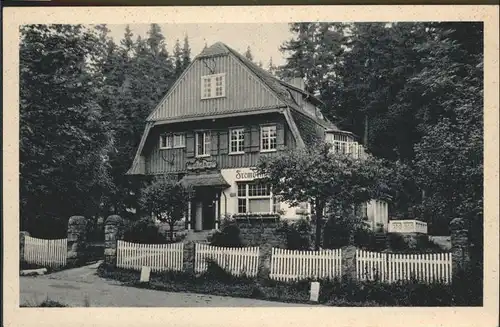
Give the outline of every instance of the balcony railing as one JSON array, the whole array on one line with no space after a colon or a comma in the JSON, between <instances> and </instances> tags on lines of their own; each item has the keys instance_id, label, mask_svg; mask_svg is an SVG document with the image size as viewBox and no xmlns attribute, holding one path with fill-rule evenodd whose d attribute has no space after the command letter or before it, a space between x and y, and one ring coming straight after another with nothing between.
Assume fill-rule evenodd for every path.
<instances>
[{"instance_id":1,"label":"balcony railing","mask_svg":"<svg viewBox=\"0 0 500 327\"><path fill-rule=\"evenodd\" d=\"M332 151L335 153L350 155L357 159L362 159L366 158L366 154L363 145L362 145L355 141L353 135L347 132L337 131L328 131L325 136L325 142L333 144Z\"/></svg>"},{"instance_id":2,"label":"balcony railing","mask_svg":"<svg viewBox=\"0 0 500 327\"><path fill-rule=\"evenodd\" d=\"M417 220L393 220L389 221L388 232L391 233L416 233L427 234L427 223Z\"/></svg>"}]
</instances>

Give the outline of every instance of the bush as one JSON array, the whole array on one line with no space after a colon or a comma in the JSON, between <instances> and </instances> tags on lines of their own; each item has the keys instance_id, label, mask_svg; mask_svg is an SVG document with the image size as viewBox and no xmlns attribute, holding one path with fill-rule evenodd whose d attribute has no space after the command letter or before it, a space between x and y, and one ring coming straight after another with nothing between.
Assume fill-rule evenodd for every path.
<instances>
[{"instance_id":1,"label":"bush","mask_svg":"<svg viewBox=\"0 0 500 327\"><path fill-rule=\"evenodd\" d=\"M352 214L348 213L349 214L333 214L329 215L323 231L323 248L338 248L349 245L350 235L353 235L355 244L360 247L370 246L374 240L373 234L369 229L368 225L365 220Z\"/></svg>"},{"instance_id":2,"label":"bush","mask_svg":"<svg viewBox=\"0 0 500 327\"><path fill-rule=\"evenodd\" d=\"M157 225L149 218L144 218L139 220L132 223L126 230L124 234L124 241L136 243L151 244L162 244L169 243L169 241L159 230Z\"/></svg>"},{"instance_id":3,"label":"bush","mask_svg":"<svg viewBox=\"0 0 500 327\"><path fill-rule=\"evenodd\" d=\"M312 227L310 223L305 219L301 219L297 221L292 223L288 223L287 221L283 221L280 227L277 228L277 232L285 234L286 240L286 248L290 250L310 250L312 241Z\"/></svg>"},{"instance_id":4,"label":"bush","mask_svg":"<svg viewBox=\"0 0 500 327\"><path fill-rule=\"evenodd\" d=\"M231 220L224 220L221 224L221 229L213 234L211 240L210 244L214 246L233 247L243 247L244 245L241 239L240 234L240 230L236 222Z\"/></svg>"}]
</instances>

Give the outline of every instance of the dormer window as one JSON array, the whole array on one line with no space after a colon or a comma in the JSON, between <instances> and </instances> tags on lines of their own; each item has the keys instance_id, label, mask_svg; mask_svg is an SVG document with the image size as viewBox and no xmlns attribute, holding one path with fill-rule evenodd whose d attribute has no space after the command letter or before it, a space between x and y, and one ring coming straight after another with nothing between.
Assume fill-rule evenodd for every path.
<instances>
[{"instance_id":1,"label":"dormer window","mask_svg":"<svg viewBox=\"0 0 500 327\"><path fill-rule=\"evenodd\" d=\"M201 97L203 99L219 98L225 96L225 74L217 74L202 76L201 83L202 86L201 91L202 92Z\"/></svg>"}]
</instances>

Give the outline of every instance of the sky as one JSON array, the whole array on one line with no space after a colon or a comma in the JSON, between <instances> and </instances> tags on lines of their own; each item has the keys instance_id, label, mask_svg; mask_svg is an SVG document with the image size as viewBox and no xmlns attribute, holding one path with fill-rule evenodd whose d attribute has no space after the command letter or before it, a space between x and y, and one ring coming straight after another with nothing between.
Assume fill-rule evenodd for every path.
<instances>
[{"instance_id":1,"label":"sky","mask_svg":"<svg viewBox=\"0 0 500 327\"><path fill-rule=\"evenodd\" d=\"M279 65L284 64L285 59L279 50L280 45L291 37L287 23L267 23L263 24L259 23L251 24L217 23L219 24L160 24L162 32L166 39L167 45L167 49L171 54L176 39L180 39L181 47L185 35L188 35L191 51L191 57L193 58L201 52L205 44L209 46L214 43L219 41L225 43L240 53L244 53L249 45L255 62L261 61L266 68L271 57L274 65ZM114 38L115 42L119 42L123 37L126 25L112 25L110 24L106 26L111 30L110 34ZM130 26L134 39L139 35L146 37L149 24L131 24Z\"/></svg>"}]
</instances>

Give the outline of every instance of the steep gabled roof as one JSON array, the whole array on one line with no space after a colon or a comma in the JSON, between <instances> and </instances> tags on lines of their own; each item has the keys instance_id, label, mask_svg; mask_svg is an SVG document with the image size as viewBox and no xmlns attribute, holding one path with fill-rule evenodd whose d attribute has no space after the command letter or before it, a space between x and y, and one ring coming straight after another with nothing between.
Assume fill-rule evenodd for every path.
<instances>
[{"instance_id":1,"label":"steep gabled roof","mask_svg":"<svg viewBox=\"0 0 500 327\"><path fill-rule=\"evenodd\" d=\"M328 120L324 118L322 119L316 116L311 115L300 107L293 98L289 90L291 89L299 92L309 98L312 98L321 103L323 102L311 94L286 82L280 80L239 53L228 46L218 41L214 46L217 45L217 48L222 48L224 47L237 58L261 80L265 84L272 90L281 101L289 107L302 113L314 120L317 123L325 128L329 129L338 130L337 126L336 126Z\"/></svg>"},{"instance_id":2,"label":"steep gabled roof","mask_svg":"<svg viewBox=\"0 0 500 327\"><path fill-rule=\"evenodd\" d=\"M197 59L221 56L232 55L244 66L260 80L274 95L283 104L274 108L268 108L268 110L275 110L279 107L284 107L283 112L290 128L299 146L305 146L303 136L319 135L319 129L330 130L339 130L336 126L327 119L318 114L315 115L305 110L299 106L293 97L290 91L291 90L301 93L308 99L312 99L316 102L322 103L321 101L309 93L286 82L280 80L265 70L258 66L236 51L221 42L217 42L211 46L204 49L199 55L195 57L191 63L168 92L163 99L166 99L176 85L186 73ZM139 174L144 173L143 169L140 164L140 158L144 144L148 136L150 130L155 124L156 119L152 118L156 109L148 116L146 127L142 137L131 168L126 174Z\"/></svg>"}]
</instances>

